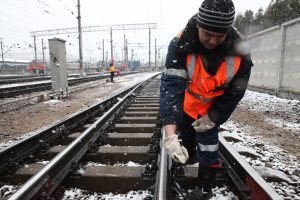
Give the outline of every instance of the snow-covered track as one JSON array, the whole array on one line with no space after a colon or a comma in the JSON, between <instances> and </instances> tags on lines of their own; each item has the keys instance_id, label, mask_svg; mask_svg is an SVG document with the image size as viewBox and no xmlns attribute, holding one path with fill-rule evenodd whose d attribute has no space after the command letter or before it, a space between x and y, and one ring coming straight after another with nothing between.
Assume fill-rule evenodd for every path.
<instances>
[{"instance_id":1,"label":"snow-covered track","mask_svg":"<svg viewBox=\"0 0 300 200\"><path fill-rule=\"evenodd\" d=\"M98 111L100 110L101 114L95 111L88 115L86 113L77 118L76 130L73 129L73 134L69 135L64 127L70 128L66 122L57 126L56 129L52 130L52 134L56 136L56 144L61 146L68 143L71 137L71 143L61 148L53 146L51 148L47 147L50 142L55 140L55 137L48 138L48 141L43 140L44 144L47 143L42 157L52 159L45 167L38 167L38 164L31 162L18 169L12 176L6 176L10 181L22 182L26 180L36 172L38 173L24 184L10 199L29 199L37 195L50 195L69 172L76 168L77 164L80 159L87 151L90 153L87 157L93 157L92 150L100 144L107 133L105 130L110 128L114 124L113 119L120 117L119 111L137 94L133 93L140 89L144 86L140 84L133 89L127 90L110 100L104 105L96 107ZM131 158L140 159L142 163L153 159L157 153L153 152L148 155L147 150L155 151L147 146L143 146L129 149L128 156ZM156 100L156 105L148 108L150 116L155 116L144 119L141 116L134 120L147 121L157 121L158 109L158 92L156 97L150 101ZM141 144L148 144L152 134L141 134L137 133L132 138L125 141L137 140ZM149 125L138 124L132 128L136 131L152 131L156 128L155 124ZM141 104L142 108L138 107L128 108L129 114L134 116L142 114L143 105ZM115 129L121 132L132 126L121 122L115 125ZM133 180L132 184L135 184L135 178L140 179L140 173L137 178L136 173L144 168L140 166L132 171ZM117 136L108 137L106 138L118 142L121 138ZM59 136L67 134L65 140ZM120 170L126 176L128 171ZM40 191L36 195L37 188L45 191ZM38 155L32 154L37 159ZM130 117L124 120L132 120ZM79 136L77 131L82 132ZM127 180L125 186L129 184ZM142 101L146 99L141 97ZM118 154L117 151L112 154ZM157 85L155 90L158 91ZM60 132L57 136L56 132ZM88 184L92 186L96 184ZM49 129L48 134L44 134L49 136ZM150 111L154 109L157 111ZM60 138L58 142L57 138ZM113 167L114 169L119 167ZM116 190L119 188L113 188ZM101 155L98 159L102 157ZM151 161L150 163L154 165Z\"/></svg>"},{"instance_id":2,"label":"snow-covered track","mask_svg":"<svg viewBox=\"0 0 300 200\"><path fill-rule=\"evenodd\" d=\"M179 194L195 187L197 176L197 166L189 165L175 165L167 155L161 143L163 135L158 121L159 115L159 78L155 77L149 84L149 81L131 88L60 123L46 130L38 136L31 136L31 141L21 148L22 141L12 148L8 148L0 153L1 164L5 163L0 168L6 174L2 174L1 179L14 184L23 184L13 195L9 199L61 198L65 188L79 188L94 193L103 193L107 192L124 193L131 191L149 191L148 199L157 199L161 200L182 199ZM216 185L225 185L233 187L232 191L241 199L282 199L260 175L252 168L245 161L224 138L220 136L220 153L223 162L217 177Z\"/></svg>"},{"instance_id":3,"label":"snow-covered track","mask_svg":"<svg viewBox=\"0 0 300 200\"><path fill-rule=\"evenodd\" d=\"M28 77L24 77L20 76L18 77L6 78L0 77L0 85L7 84L21 83L28 82L41 81L45 80L49 80L52 78L49 76L42 76ZM68 75L69 78L75 78L79 77L79 75Z\"/></svg>"},{"instance_id":4,"label":"snow-covered track","mask_svg":"<svg viewBox=\"0 0 300 200\"><path fill-rule=\"evenodd\" d=\"M14 86L12 85L4 86L0 87L0 99L7 98L30 93L35 92L43 91L52 89L51 81L49 80L50 81L46 81L35 83L31 83ZM70 86L75 85L86 82L109 78L111 76L107 74L103 74L105 75L97 75L85 77L70 78L68 81L68 85ZM121 76L129 74L133 74L131 73L122 73Z\"/></svg>"}]
</instances>

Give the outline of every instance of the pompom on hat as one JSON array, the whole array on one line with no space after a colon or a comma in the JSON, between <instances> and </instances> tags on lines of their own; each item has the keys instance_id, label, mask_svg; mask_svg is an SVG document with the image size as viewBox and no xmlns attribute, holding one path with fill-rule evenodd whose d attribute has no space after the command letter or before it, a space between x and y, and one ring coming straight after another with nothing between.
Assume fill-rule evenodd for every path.
<instances>
[{"instance_id":1,"label":"pompom on hat","mask_svg":"<svg viewBox=\"0 0 300 200\"><path fill-rule=\"evenodd\" d=\"M225 33L231 28L234 21L235 13L235 8L233 2L230 0L204 0L199 9L199 11L197 15L196 16L197 24L198 26L210 31L215 32L221 33Z\"/></svg>"}]
</instances>

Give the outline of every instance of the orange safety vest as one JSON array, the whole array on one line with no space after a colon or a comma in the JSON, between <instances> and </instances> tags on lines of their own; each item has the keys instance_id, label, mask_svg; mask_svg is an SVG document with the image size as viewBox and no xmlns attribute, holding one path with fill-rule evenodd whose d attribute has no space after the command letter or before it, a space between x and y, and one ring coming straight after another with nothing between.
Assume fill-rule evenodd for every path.
<instances>
[{"instance_id":1,"label":"orange safety vest","mask_svg":"<svg viewBox=\"0 0 300 200\"><path fill-rule=\"evenodd\" d=\"M114 66L110 66L109 68L109 72L115 72L115 67Z\"/></svg>"},{"instance_id":2,"label":"orange safety vest","mask_svg":"<svg viewBox=\"0 0 300 200\"><path fill-rule=\"evenodd\" d=\"M221 96L224 92L224 88L233 78L237 72L240 66L241 61L241 57L237 56L227 56L225 60L221 63L215 76L213 76L206 72L202 60L201 55L197 54L189 54L187 57L187 61L186 65L188 74L189 81L189 85L185 91L184 104L184 111L190 116L196 120L199 116L205 116L210 108L212 104L215 97Z\"/></svg>"}]
</instances>

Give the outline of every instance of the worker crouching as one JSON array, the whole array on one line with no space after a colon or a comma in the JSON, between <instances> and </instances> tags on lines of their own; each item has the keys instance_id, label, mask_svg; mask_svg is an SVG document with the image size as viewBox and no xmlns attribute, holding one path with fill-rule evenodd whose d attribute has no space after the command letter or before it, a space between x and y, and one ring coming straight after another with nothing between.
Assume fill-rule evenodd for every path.
<instances>
[{"instance_id":1,"label":"worker crouching","mask_svg":"<svg viewBox=\"0 0 300 200\"><path fill-rule=\"evenodd\" d=\"M191 18L182 32L170 42L165 65L165 70L161 77L160 98L160 109L161 121L164 127L165 133L164 146L168 154L176 162L184 164L191 163L195 161L199 163L197 188L184 197L188 200L196 200L209 199L213 196L212 189L212 184L215 179L217 169L220 165L219 158L219 143L218 138L219 126L227 121L246 91L253 63L250 57L250 49L240 49L240 44L245 42L243 38L233 26L235 12L234 3L230 0L204 0L197 13ZM178 142L181 138L182 142Z\"/></svg>"}]
</instances>

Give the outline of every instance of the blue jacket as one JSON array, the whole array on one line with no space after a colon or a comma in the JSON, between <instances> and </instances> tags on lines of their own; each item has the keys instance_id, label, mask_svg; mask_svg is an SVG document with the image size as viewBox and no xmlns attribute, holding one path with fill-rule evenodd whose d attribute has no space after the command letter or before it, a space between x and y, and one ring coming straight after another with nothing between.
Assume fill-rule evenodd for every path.
<instances>
[{"instance_id":1,"label":"blue jacket","mask_svg":"<svg viewBox=\"0 0 300 200\"><path fill-rule=\"evenodd\" d=\"M168 69L186 70L186 58L189 53L199 53L205 56L208 62L205 69L211 74L215 74L220 64L225 58L225 56L232 55L239 55L235 50L234 44L238 41L242 40L233 28L229 31L224 43L213 50L206 50L201 44L198 38L198 32L195 23L195 18L192 17L185 28L180 38L176 37L170 42L166 59L165 66ZM227 86L223 95L215 98L214 102L208 113L209 118L215 123L219 125L227 121L239 102L243 97L247 87L251 70L253 64L249 54L242 56L241 64L237 73L230 83ZM183 108L184 92L187 86L187 80L179 76L167 75L163 73L161 78L160 95L160 108L161 122L163 125L172 124L178 124L182 121L183 113Z\"/></svg>"}]
</instances>

